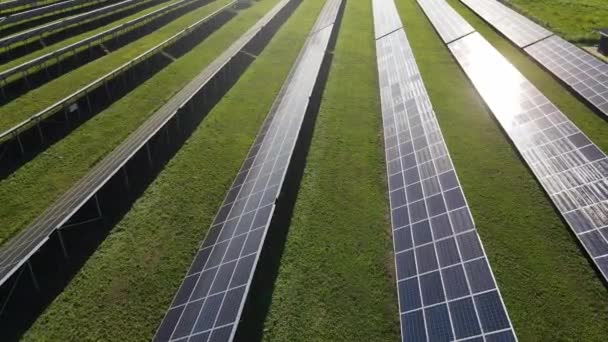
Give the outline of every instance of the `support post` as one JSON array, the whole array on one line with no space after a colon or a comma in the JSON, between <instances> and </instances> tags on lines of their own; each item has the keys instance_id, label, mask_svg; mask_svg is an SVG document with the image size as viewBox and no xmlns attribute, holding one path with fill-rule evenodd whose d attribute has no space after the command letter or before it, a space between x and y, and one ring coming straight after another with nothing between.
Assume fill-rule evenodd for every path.
<instances>
[{"instance_id":1,"label":"support post","mask_svg":"<svg viewBox=\"0 0 608 342\"><path fill-rule=\"evenodd\" d=\"M27 263L28 267L33 283L36 290L36 291L40 292L40 289L38 281L33 271L33 269L29 260Z\"/></svg>"},{"instance_id":2,"label":"support post","mask_svg":"<svg viewBox=\"0 0 608 342\"><path fill-rule=\"evenodd\" d=\"M57 230L58 238L63 254L66 260L67 259L69 258L68 255L64 240L62 235L61 230Z\"/></svg>"}]
</instances>

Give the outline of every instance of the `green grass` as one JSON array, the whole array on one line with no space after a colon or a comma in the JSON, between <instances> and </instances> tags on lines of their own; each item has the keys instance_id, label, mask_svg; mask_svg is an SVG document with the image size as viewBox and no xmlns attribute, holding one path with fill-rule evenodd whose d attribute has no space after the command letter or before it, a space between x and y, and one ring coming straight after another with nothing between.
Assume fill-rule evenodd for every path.
<instances>
[{"instance_id":1,"label":"green grass","mask_svg":"<svg viewBox=\"0 0 608 342\"><path fill-rule=\"evenodd\" d=\"M313 136L302 181L292 217L271 298L268 314L263 325L263 340L274 341L395 341L399 339L399 320L394 280L391 274L393 267L392 247L389 224L386 218L387 208L385 173L381 143L381 118L379 106L376 62L370 1L346 1L346 8L328 81Z\"/></svg>"},{"instance_id":2,"label":"green grass","mask_svg":"<svg viewBox=\"0 0 608 342\"><path fill-rule=\"evenodd\" d=\"M5 63L0 66L0 71L4 71L28 61L79 41L83 39L117 26L139 17L180 0L171 0L146 9L119 20L114 21L111 23L75 36L60 41L28 54ZM24 42L29 42L38 40L38 37L23 41ZM20 42L13 46L18 46Z\"/></svg>"},{"instance_id":3,"label":"green grass","mask_svg":"<svg viewBox=\"0 0 608 342\"><path fill-rule=\"evenodd\" d=\"M0 182L0 196L3 200L3 204L0 208L0 241L4 241L24 227L36 217L49 205L87 172L97 162L121 142L150 115L208 64L269 10L276 0L265 0L245 10L184 56L168 66L149 80L102 112L89 120L73 132L7 178Z\"/></svg>"},{"instance_id":4,"label":"green grass","mask_svg":"<svg viewBox=\"0 0 608 342\"><path fill-rule=\"evenodd\" d=\"M123 219L114 229L63 292L55 300L25 335L24 341L106 341L149 340L163 316L203 236L249 148L262 121L270 107L321 7L322 0L307 0L301 5L261 55L250 67L235 86L209 114L185 145L171 161ZM277 3L264 0L257 8Z\"/></svg>"},{"instance_id":5,"label":"green grass","mask_svg":"<svg viewBox=\"0 0 608 342\"><path fill-rule=\"evenodd\" d=\"M0 108L0 130L8 129L78 90L134 58L197 21L230 2L229 0L219 0L199 8L169 23L151 34L145 36L113 52L87 64L77 69L23 95Z\"/></svg>"},{"instance_id":6,"label":"green grass","mask_svg":"<svg viewBox=\"0 0 608 342\"><path fill-rule=\"evenodd\" d=\"M433 29L414 0L399 0L398 5L407 33L468 201L519 339L525 341L603 341L608 330L608 293L567 227L561 220L529 170L524 165L502 131ZM541 86L541 90L562 107L571 109L568 114L595 139L606 147L605 123L600 121L582 105L578 103L535 66L526 68L525 74ZM519 67L532 63L514 53L511 46L495 34L470 21ZM593 122L602 126L593 128Z\"/></svg>"},{"instance_id":7,"label":"green grass","mask_svg":"<svg viewBox=\"0 0 608 342\"><path fill-rule=\"evenodd\" d=\"M602 0L507 0L504 2L522 13L532 18L566 39L575 42L588 44L595 43L599 40L599 35L592 30L608 26L608 1Z\"/></svg>"}]
</instances>

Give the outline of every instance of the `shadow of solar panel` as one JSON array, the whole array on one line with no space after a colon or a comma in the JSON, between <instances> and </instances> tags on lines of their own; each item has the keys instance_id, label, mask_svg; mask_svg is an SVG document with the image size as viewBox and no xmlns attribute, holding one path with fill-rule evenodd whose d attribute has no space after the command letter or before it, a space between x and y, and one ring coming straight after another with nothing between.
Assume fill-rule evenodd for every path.
<instances>
[{"instance_id":1,"label":"shadow of solar panel","mask_svg":"<svg viewBox=\"0 0 608 342\"><path fill-rule=\"evenodd\" d=\"M376 40L376 45L389 191L402 336L402 341L454 340L487 336L494 333L504 333L508 340L515 341L515 336L475 227L426 90L404 31L401 29ZM433 11L434 2L427 2L427 10ZM439 19L442 13L438 11L434 15ZM489 294L490 300L484 301Z\"/></svg>"},{"instance_id":2,"label":"shadow of solar panel","mask_svg":"<svg viewBox=\"0 0 608 342\"><path fill-rule=\"evenodd\" d=\"M233 339L254 273L275 208L275 203L283 187L284 181L309 103L314 90L331 41L337 30L336 20L341 14L343 0L327 0L290 73L260 130L234 182L228 192L201 247L156 334L154 341L178 341L197 338L206 341L229 341Z\"/></svg>"},{"instance_id":3,"label":"shadow of solar panel","mask_svg":"<svg viewBox=\"0 0 608 342\"><path fill-rule=\"evenodd\" d=\"M445 43L448 43L469 34L474 31L473 27L455 12L453 8L443 0L418 0L418 3L431 21L438 23L435 27L437 31Z\"/></svg>"},{"instance_id":4,"label":"shadow of solar panel","mask_svg":"<svg viewBox=\"0 0 608 342\"><path fill-rule=\"evenodd\" d=\"M608 157L517 70L484 39L476 33L449 45L450 50L530 168L600 271L604 279L608 281L608 173Z\"/></svg>"},{"instance_id":5,"label":"shadow of solar panel","mask_svg":"<svg viewBox=\"0 0 608 342\"><path fill-rule=\"evenodd\" d=\"M545 29L527 18L495 0L460 0L467 6L514 43L521 48L552 35L553 33Z\"/></svg>"}]
</instances>

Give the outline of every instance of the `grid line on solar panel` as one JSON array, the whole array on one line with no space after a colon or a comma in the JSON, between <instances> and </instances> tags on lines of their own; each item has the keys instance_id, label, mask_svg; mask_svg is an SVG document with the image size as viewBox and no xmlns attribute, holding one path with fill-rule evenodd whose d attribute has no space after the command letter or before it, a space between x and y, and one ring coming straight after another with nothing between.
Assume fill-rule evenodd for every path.
<instances>
[{"instance_id":1,"label":"grid line on solar panel","mask_svg":"<svg viewBox=\"0 0 608 342\"><path fill-rule=\"evenodd\" d=\"M598 59L574 45L557 36L553 36L525 48L525 51L548 70L605 115L608 115L608 64Z\"/></svg>"},{"instance_id":2,"label":"grid line on solar panel","mask_svg":"<svg viewBox=\"0 0 608 342\"><path fill-rule=\"evenodd\" d=\"M600 271L605 280L608 280L608 159L604 153L517 70L485 40L478 33L448 45L451 51L534 174L569 226Z\"/></svg>"},{"instance_id":3,"label":"grid line on solar panel","mask_svg":"<svg viewBox=\"0 0 608 342\"><path fill-rule=\"evenodd\" d=\"M495 333L505 334L505 341L516 339L478 235L435 116L404 31L401 29L376 41L389 191L402 336L403 341L442 340L455 340L489 336Z\"/></svg>"},{"instance_id":4,"label":"grid line on solar panel","mask_svg":"<svg viewBox=\"0 0 608 342\"><path fill-rule=\"evenodd\" d=\"M442 23L436 27L437 31L445 43L449 43L475 31L472 26L462 18L456 14L455 10L443 0L417 0L418 4L421 6L428 17L433 17L433 21L440 23ZM455 12L448 15L445 15L450 12Z\"/></svg>"},{"instance_id":5,"label":"grid line on solar panel","mask_svg":"<svg viewBox=\"0 0 608 342\"><path fill-rule=\"evenodd\" d=\"M213 339L213 335L222 332L221 340L232 340L238 322L275 206L275 202L279 195L309 102L309 98L312 93L334 29L335 22L342 4L342 0L328 0L325 5L273 106L232 185L207 234L155 337L157 341L176 340L198 336Z\"/></svg>"},{"instance_id":6,"label":"grid line on solar panel","mask_svg":"<svg viewBox=\"0 0 608 342\"><path fill-rule=\"evenodd\" d=\"M374 26L375 38L378 39L401 28L402 24L393 0L374 0L372 4L374 16Z\"/></svg>"},{"instance_id":7,"label":"grid line on solar panel","mask_svg":"<svg viewBox=\"0 0 608 342\"><path fill-rule=\"evenodd\" d=\"M523 47L532 44L554 34L520 14L495 0L459 0L462 2L505 36L512 41L519 47Z\"/></svg>"}]
</instances>

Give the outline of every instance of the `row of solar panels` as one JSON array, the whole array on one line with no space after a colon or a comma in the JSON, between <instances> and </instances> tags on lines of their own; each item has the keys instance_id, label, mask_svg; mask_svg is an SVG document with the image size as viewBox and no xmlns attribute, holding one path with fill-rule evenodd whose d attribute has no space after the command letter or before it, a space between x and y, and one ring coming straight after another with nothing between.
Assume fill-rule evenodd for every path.
<instances>
[{"instance_id":1,"label":"row of solar panels","mask_svg":"<svg viewBox=\"0 0 608 342\"><path fill-rule=\"evenodd\" d=\"M402 336L402 341L450 341L454 340L481 341L515 341L515 335L472 217L449 154L441 131L393 0L373 0L377 60L381 100L394 252Z\"/></svg>"},{"instance_id":2,"label":"row of solar panels","mask_svg":"<svg viewBox=\"0 0 608 342\"><path fill-rule=\"evenodd\" d=\"M608 64L602 61L530 20L496 0L459 0L463 3L517 46L522 49L531 57L545 68L603 115L608 117Z\"/></svg>"},{"instance_id":3,"label":"row of solar panels","mask_svg":"<svg viewBox=\"0 0 608 342\"><path fill-rule=\"evenodd\" d=\"M87 12L56 21L43 25L6 37L0 39L0 47L4 50L10 49L11 45L25 41L33 37L42 37L51 33L65 28L71 25L79 24L91 18L108 14L113 12L136 4L142 0L125 0L120 2L116 3ZM152 0L155 1L161 2L164 0Z\"/></svg>"},{"instance_id":4,"label":"row of solar panels","mask_svg":"<svg viewBox=\"0 0 608 342\"><path fill-rule=\"evenodd\" d=\"M234 337L266 235L274 214L276 202L280 197L307 111L320 78L323 66L328 60L327 53L333 37L337 32L343 4L343 0L327 0L300 53L256 138L241 168L227 194L193 262L155 336L154 341L231 341Z\"/></svg>"},{"instance_id":5,"label":"row of solar panels","mask_svg":"<svg viewBox=\"0 0 608 342\"><path fill-rule=\"evenodd\" d=\"M3 244L0 248L0 286L26 262L39 249L46 243L51 235L69 221L96 193L100 189L139 151L153 138L158 131L179 114L179 109L187 103L191 97L227 69L233 59L240 54L242 49L255 39L261 39L257 36L262 30L274 17L280 8L261 19L249 30L234 43L181 91L177 94L164 106L157 111L122 143L102 160L96 164L94 168L48 208L31 224L12 239ZM227 5L216 13L227 10L233 3ZM204 22L215 16L211 15L199 21Z\"/></svg>"},{"instance_id":6,"label":"row of solar panels","mask_svg":"<svg viewBox=\"0 0 608 342\"><path fill-rule=\"evenodd\" d=\"M4 87L5 83L12 82L17 77L27 77L28 72L33 69L35 71L45 67L45 63L54 59L58 61L62 56L73 53L83 47L91 48L94 43L98 44L106 40L125 33L142 24L169 13L176 9L196 1L202 2L207 0L180 0L153 11L142 16L106 30L85 38L81 40L50 52L0 72L0 87Z\"/></svg>"},{"instance_id":7,"label":"row of solar panels","mask_svg":"<svg viewBox=\"0 0 608 342\"><path fill-rule=\"evenodd\" d=\"M36 17L53 13L61 11L72 7L84 5L89 5L95 3L102 3L109 0L66 0L66 1L55 3L45 6L10 15L0 18L0 26L4 26L9 24L31 19Z\"/></svg>"},{"instance_id":8,"label":"row of solar panels","mask_svg":"<svg viewBox=\"0 0 608 342\"><path fill-rule=\"evenodd\" d=\"M129 70L138 66L189 37L200 28L209 23L221 14L227 11L232 7L234 3L229 3L211 14L199 20L192 24L125 63L86 85L69 95L14 126L0 133L0 147L13 150L19 150L18 157L11 158L16 160L30 156L33 151L41 150L36 146L26 146L23 141L22 135L27 135L31 128L43 122L63 113L78 112L83 98L87 97L97 89L106 86L110 81L124 76ZM47 142L45 138L41 137L37 142L38 145L45 146ZM39 134L43 134L39 127ZM31 147L31 151L27 148Z\"/></svg>"},{"instance_id":9,"label":"row of solar panels","mask_svg":"<svg viewBox=\"0 0 608 342\"><path fill-rule=\"evenodd\" d=\"M608 279L608 157L587 136L484 39L458 14L443 0L417 0L434 26L522 156L532 171L602 274L604 279Z\"/></svg>"},{"instance_id":10,"label":"row of solar panels","mask_svg":"<svg viewBox=\"0 0 608 342\"><path fill-rule=\"evenodd\" d=\"M20 7L29 5L31 7L37 6L44 3L46 1L42 0L6 0L8 1L4 1L0 2L0 11L5 11Z\"/></svg>"}]
</instances>

